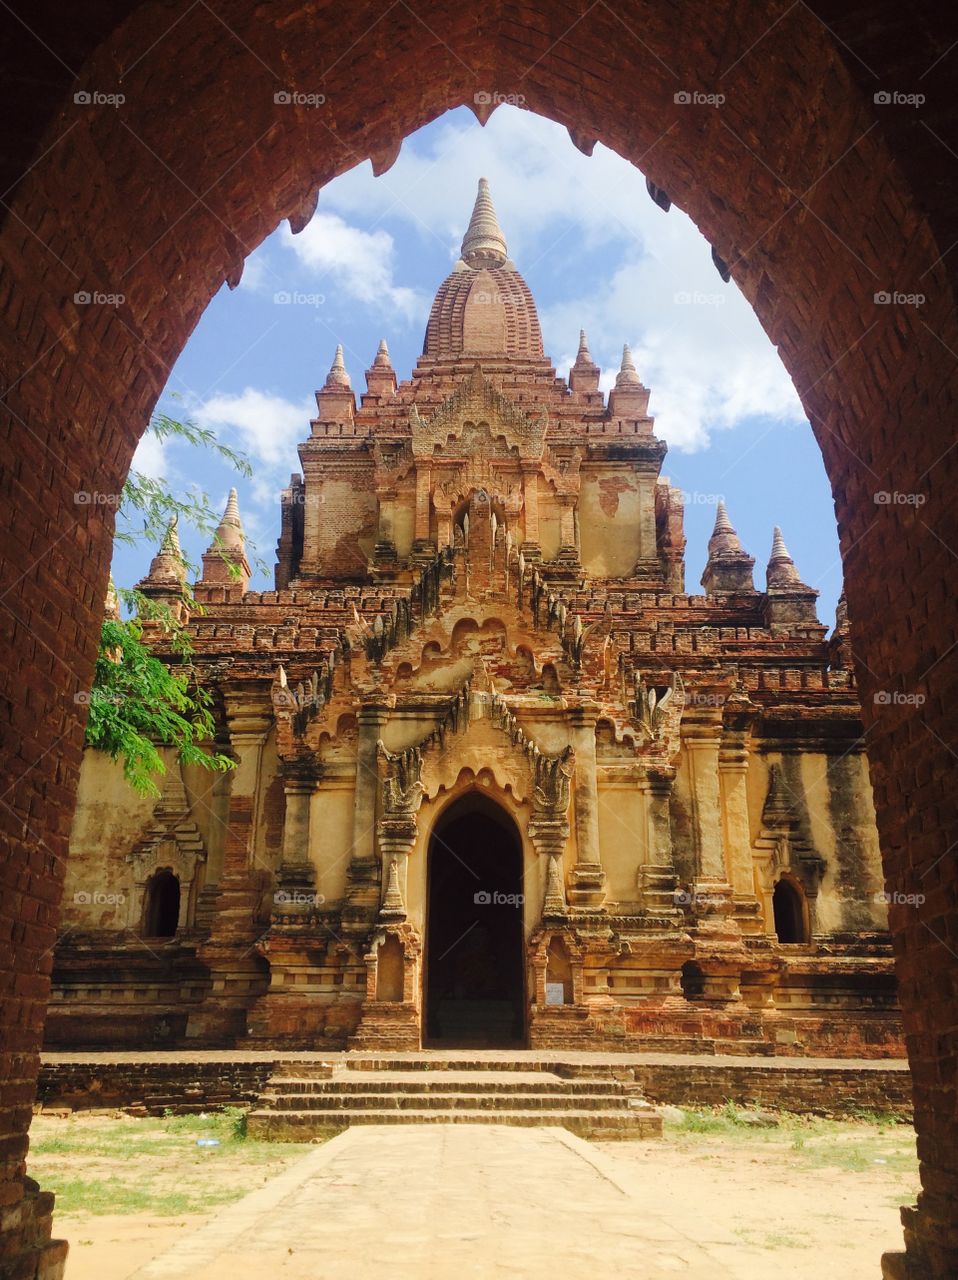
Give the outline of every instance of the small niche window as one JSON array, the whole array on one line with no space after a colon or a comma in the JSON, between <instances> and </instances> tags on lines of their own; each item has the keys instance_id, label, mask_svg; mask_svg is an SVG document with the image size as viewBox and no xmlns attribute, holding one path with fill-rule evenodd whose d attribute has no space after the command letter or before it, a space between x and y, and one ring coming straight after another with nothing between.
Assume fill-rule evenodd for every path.
<instances>
[{"instance_id":1,"label":"small niche window","mask_svg":"<svg viewBox=\"0 0 958 1280\"><path fill-rule=\"evenodd\" d=\"M169 869L156 871L147 883L144 912L144 935L151 938L171 938L175 936L178 926L180 906L180 879Z\"/></svg>"},{"instance_id":2,"label":"small niche window","mask_svg":"<svg viewBox=\"0 0 958 1280\"><path fill-rule=\"evenodd\" d=\"M773 893L773 910L775 930L779 943L786 944L807 943L808 937L804 897L798 887L788 880L782 878L775 886Z\"/></svg>"}]
</instances>

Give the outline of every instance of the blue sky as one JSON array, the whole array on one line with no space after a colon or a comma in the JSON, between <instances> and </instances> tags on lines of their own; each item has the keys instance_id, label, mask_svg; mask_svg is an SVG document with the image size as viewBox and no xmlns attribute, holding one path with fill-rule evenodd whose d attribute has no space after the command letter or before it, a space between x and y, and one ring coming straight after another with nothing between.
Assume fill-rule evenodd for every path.
<instances>
[{"instance_id":1,"label":"blue sky","mask_svg":"<svg viewBox=\"0 0 958 1280\"><path fill-rule=\"evenodd\" d=\"M615 377L624 341L631 344L639 374L650 388L656 433L671 446L663 471L686 492L687 590L698 592L717 496L724 497L744 546L756 559L756 585L762 589L774 524L779 524L803 579L820 590L819 617L831 626L842 582L834 510L822 460L790 379L750 307L733 284L724 285L711 262L709 245L679 209L664 213L648 198L642 173L600 144L590 159L577 151L561 126L504 105L483 129L465 107L448 113L406 140L394 168L376 179L367 161L324 188L312 223L294 238L285 222L250 255L238 290L223 288L212 301L174 368L159 408L214 428L223 441L249 454L253 478L235 477L226 465L178 445L143 441L133 465L181 490L199 485L219 508L235 482L246 527L270 576L256 573L254 587L270 587L279 519L279 492L299 465L297 452L338 341L357 392L381 337L386 337L399 379L407 377L419 353L431 299L456 259L480 176L487 176L512 258L528 282L539 309L546 352L564 375L574 357L580 328L585 327L607 391ZM113 576L123 586L144 575L153 549L117 547ZM186 554L198 561L205 539L182 530Z\"/></svg>"}]
</instances>

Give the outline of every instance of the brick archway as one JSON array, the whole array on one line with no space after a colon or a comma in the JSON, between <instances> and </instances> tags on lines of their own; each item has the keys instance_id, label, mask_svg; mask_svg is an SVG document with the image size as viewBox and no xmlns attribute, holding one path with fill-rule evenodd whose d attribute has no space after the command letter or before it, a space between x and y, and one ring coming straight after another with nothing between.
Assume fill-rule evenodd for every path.
<instances>
[{"instance_id":1,"label":"brick archway","mask_svg":"<svg viewBox=\"0 0 958 1280\"><path fill-rule=\"evenodd\" d=\"M4 432L2 624L6 779L0 787L3 1079L0 1205L20 1202L30 1103L83 733L75 692L88 686L109 559L112 507L75 501L75 493L115 494L168 370L213 293L282 217L303 224L320 185L367 156L383 169L405 135L448 107L498 93L567 125L583 150L598 138L636 163L697 221L746 293L796 381L823 452L835 498L889 890L926 894L925 908L892 907L923 1166L922 1212L909 1224L909 1246L928 1277L958 1270L955 1075L956 862L950 692L956 685L951 619L958 541L946 498L958 465L952 446L958 341L955 301L958 213L944 138L957 153L955 108L935 103L934 86L948 83L947 60L921 84L932 97L924 122L875 107L875 88L910 91L955 38L939 18L912 32L892 1L858 5L856 30L843 26L843 7L769 4L760 23L747 0L666 4L422 5L319 7L237 0L92 6L74 28L56 3L41 0L10 19L12 62L0 94L9 129L0 160L0 289ZM11 1255L30 1252L49 1206L34 1197L12 1221ZM874 705L877 690L923 693L925 704ZM925 294L924 306L874 305L879 291ZM723 108L676 102L675 95L723 92ZM73 101L76 93L125 95L123 107ZM924 505L875 502L875 493L924 494ZM78 303L80 293L124 294L118 306ZM280 93L325 96L324 107L274 101Z\"/></svg>"}]
</instances>

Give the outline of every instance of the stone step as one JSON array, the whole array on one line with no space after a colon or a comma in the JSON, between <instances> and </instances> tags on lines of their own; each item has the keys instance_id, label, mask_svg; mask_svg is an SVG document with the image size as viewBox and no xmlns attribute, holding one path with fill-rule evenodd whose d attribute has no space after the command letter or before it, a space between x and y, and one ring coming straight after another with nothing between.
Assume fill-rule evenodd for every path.
<instances>
[{"instance_id":1,"label":"stone step","mask_svg":"<svg viewBox=\"0 0 958 1280\"><path fill-rule=\"evenodd\" d=\"M337 1095L387 1090L412 1095L452 1091L475 1094L539 1094L551 1096L569 1096L583 1093L623 1096L625 1086L616 1080L584 1078L562 1079L556 1076L527 1073L465 1073L449 1071L436 1074L408 1072L366 1073L356 1076L342 1075L329 1079L281 1077L271 1076L265 1091L272 1095Z\"/></svg>"},{"instance_id":2,"label":"stone step","mask_svg":"<svg viewBox=\"0 0 958 1280\"><path fill-rule=\"evenodd\" d=\"M620 1095L585 1093L576 1095L479 1093L469 1094L454 1091L425 1094L407 1094L383 1089L362 1093L294 1094L262 1095L259 1101L277 1112L322 1111L409 1110L450 1111L463 1109L493 1111L506 1109L568 1112L573 1110L627 1112L633 1100L648 1105L640 1098L633 1099Z\"/></svg>"},{"instance_id":3,"label":"stone step","mask_svg":"<svg viewBox=\"0 0 958 1280\"><path fill-rule=\"evenodd\" d=\"M469 1050L457 1055L437 1052L419 1055L411 1053L407 1055L391 1054L347 1058L345 1065L349 1071L384 1073L436 1073L440 1072L495 1073L502 1078L513 1072L559 1075L566 1064L561 1058L525 1061L504 1053L489 1051L490 1057L468 1057ZM596 1075L606 1076L606 1064L600 1063L595 1070Z\"/></svg>"},{"instance_id":4,"label":"stone step","mask_svg":"<svg viewBox=\"0 0 958 1280\"><path fill-rule=\"evenodd\" d=\"M663 1120L654 1110L644 1105L618 1112L596 1111L558 1111L461 1109L449 1112L410 1109L406 1110L273 1111L259 1110L248 1113L246 1130L251 1138L279 1141L301 1141L358 1124L480 1123L525 1126L561 1126L582 1137L634 1139L661 1137Z\"/></svg>"}]
</instances>

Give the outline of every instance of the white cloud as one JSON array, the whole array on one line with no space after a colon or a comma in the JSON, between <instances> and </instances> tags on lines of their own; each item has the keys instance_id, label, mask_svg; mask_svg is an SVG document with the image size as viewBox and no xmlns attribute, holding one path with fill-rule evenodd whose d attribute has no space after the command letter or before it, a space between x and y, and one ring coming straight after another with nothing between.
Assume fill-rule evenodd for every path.
<instances>
[{"instance_id":1,"label":"white cloud","mask_svg":"<svg viewBox=\"0 0 958 1280\"><path fill-rule=\"evenodd\" d=\"M296 444L308 434L308 421L315 413L315 404L310 401L295 403L277 395L247 386L240 394L217 394L198 409L195 416L202 427L216 429L223 439L224 430L232 432L240 447L252 460L270 468L283 467L287 469L296 456ZM233 443L227 435L224 442Z\"/></svg>"},{"instance_id":2,"label":"white cloud","mask_svg":"<svg viewBox=\"0 0 958 1280\"><path fill-rule=\"evenodd\" d=\"M296 254L301 264L310 270L318 280L325 280L329 289L336 289L355 301L391 312L407 323L420 320L427 312L430 299L422 291L395 284L395 245L392 236L384 229L363 230L350 224L335 213L318 212L303 231L294 237L287 226L282 234L281 244Z\"/></svg>"},{"instance_id":3,"label":"white cloud","mask_svg":"<svg viewBox=\"0 0 958 1280\"><path fill-rule=\"evenodd\" d=\"M141 437L132 460L131 470L155 480L165 478L170 468L170 463L165 443L148 432Z\"/></svg>"}]
</instances>

